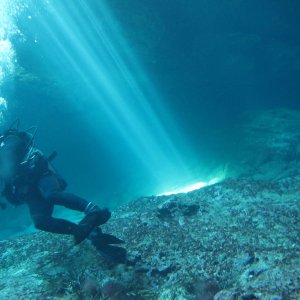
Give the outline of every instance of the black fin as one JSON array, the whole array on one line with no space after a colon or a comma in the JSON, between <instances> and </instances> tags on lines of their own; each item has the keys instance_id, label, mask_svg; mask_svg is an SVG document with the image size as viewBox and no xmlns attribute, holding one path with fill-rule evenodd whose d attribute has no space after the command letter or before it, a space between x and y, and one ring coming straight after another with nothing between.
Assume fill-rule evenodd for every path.
<instances>
[{"instance_id":1,"label":"black fin","mask_svg":"<svg viewBox=\"0 0 300 300\"><path fill-rule=\"evenodd\" d=\"M102 233L91 237L92 242L96 247L100 247L105 245L116 244L122 244L126 243L122 240L113 235L107 234L102 234Z\"/></svg>"},{"instance_id":2,"label":"black fin","mask_svg":"<svg viewBox=\"0 0 300 300\"><path fill-rule=\"evenodd\" d=\"M79 225L74 233L75 245L77 245L79 244L88 237L94 228L96 226L92 226L92 224L86 224L84 225Z\"/></svg>"},{"instance_id":3,"label":"black fin","mask_svg":"<svg viewBox=\"0 0 300 300\"><path fill-rule=\"evenodd\" d=\"M101 247L100 248L96 247L98 250L109 262L119 264L125 264L127 260L127 250L121 247L113 246L109 245L106 245Z\"/></svg>"},{"instance_id":4,"label":"black fin","mask_svg":"<svg viewBox=\"0 0 300 300\"><path fill-rule=\"evenodd\" d=\"M109 217L110 218L111 214L108 209L104 209L102 210L98 209L89 213L79 222L78 227L74 235L75 237L75 244L77 245L87 238L94 229L108 221Z\"/></svg>"}]
</instances>

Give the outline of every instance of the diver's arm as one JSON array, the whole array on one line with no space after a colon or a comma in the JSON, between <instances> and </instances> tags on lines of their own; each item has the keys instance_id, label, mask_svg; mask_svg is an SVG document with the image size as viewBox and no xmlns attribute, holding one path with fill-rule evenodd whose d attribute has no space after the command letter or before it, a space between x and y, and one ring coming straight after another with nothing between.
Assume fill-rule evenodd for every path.
<instances>
[{"instance_id":1,"label":"diver's arm","mask_svg":"<svg viewBox=\"0 0 300 300\"><path fill-rule=\"evenodd\" d=\"M12 184L6 182L4 186L4 188L1 194L2 198L3 197L9 202L14 205L19 205L23 204L16 196L14 192L14 188ZM3 203L4 205L5 207L5 203Z\"/></svg>"}]
</instances>

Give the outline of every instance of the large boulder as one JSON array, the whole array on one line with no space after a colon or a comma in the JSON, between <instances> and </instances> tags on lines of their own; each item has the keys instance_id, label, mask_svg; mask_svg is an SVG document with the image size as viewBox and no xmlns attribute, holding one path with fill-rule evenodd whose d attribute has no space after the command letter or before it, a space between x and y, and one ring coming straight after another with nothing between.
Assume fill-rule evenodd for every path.
<instances>
[{"instance_id":1,"label":"large boulder","mask_svg":"<svg viewBox=\"0 0 300 300\"><path fill-rule=\"evenodd\" d=\"M245 179L229 179L217 184L186 194L142 198L127 204L116 211L107 225L103 226L103 232L112 233L125 240L128 253L128 262L124 265L115 265L102 255L87 240L78 246L74 246L71 237L39 232L0 242L1 269L0 274L0 299L154 299L235 300L256 299L261 300L300 299L300 238L299 234L300 194L300 177L291 177L273 182Z\"/></svg>"},{"instance_id":2,"label":"large boulder","mask_svg":"<svg viewBox=\"0 0 300 300\"><path fill-rule=\"evenodd\" d=\"M284 109L275 109L273 110L267 110L248 112L243 115L241 123L234 136L236 143L235 145L236 149L233 154L232 163L233 168L237 169L239 174L249 178L268 180L275 180L289 176L300 175L300 111Z\"/></svg>"}]
</instances>

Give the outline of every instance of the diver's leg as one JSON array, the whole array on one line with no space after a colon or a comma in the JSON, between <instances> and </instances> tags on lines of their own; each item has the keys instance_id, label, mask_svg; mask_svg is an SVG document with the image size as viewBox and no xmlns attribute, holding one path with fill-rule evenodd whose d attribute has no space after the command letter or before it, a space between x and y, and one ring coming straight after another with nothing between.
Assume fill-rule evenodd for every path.
<instances>
[{"instance_id":1,"label":"diver's leg","mask_svg":"<svg viewBox=\"0 0 300 300\"><path fill-rule=\"evenodd\" d=\"M97 206L73 194L64 192L54 192L47 197L47 200L55 205L61 205L71 209L80 211L85 213L86 215L80 222L74 232L75 242L77 244L81 243L84 239L88 237L88 236L94 228L107 222L111 215L110 211L107 209L101 209Z\"/></svg>"},{"instance_id":2,"label":"diver's leg","mask_svg":"<svg viewBox=\"0 0 300 300\"><path fill-rule=\"evenodd\" d=\"M74 234L75 238L75 243L78 244L84 240L90 233L94 228L107 222L111 215L110 211L106 209L101 210L98 206L91 203L73 194L64 192L60 187L58 183L57 178L53 175L47 175L40 180L38 185L41 196L48 202L54 205L60 205L78 211L85 212L86 216L81 220Z\"/></svg>"},{"instance_id":3,"label":"diver's leg","mask_svg":"<svg viewBox=\"0 0 300 300\"><path fill-rule=\"evenodd\" d=\"M89 204L89 202L82 198L75 195L71 193L61 192L54 192L47 196L48 200L55 205L58 205L63 206L70 209L82 212L86 212L85 211Z\"/></svg>"},{"instance_id":4,"label":"diver's leg","mask_svg":"<svg viewBox=\"0 0 300 300\"><path fill-rule=\"evenodd\" d=\"M67 220L50 217L40 216L41 217L37 217L33 218L35 226L35 228L45 231L53 233L64 234L70 234L68 235L75 234L75 233L77 229L78 225Z\"/></svg>"},{"instance_id":5,"label":"diver's leg","mask_svg":"<svg viewBox=\"0 0 300 300\"><path fill-rule=\"evenodd\" d=\"M67 234L75 234L78 225L69 221L52 217L53 209L54 205L48 201L47 201L37 194L32 194L32 197L27 203L29 207L31 217L33 221L36 228L45 231L54 233Z\"/></svg>"},{"instance_id":6,"label":"diver's leg","mask_svg":"<svg viewBox=\"0 0 300 300\"><path fill-rule=\"evenodd\" d=\"M79 211L84 212L87 214L100 211L100 208L92 203L87 201L86 200L71 193L64 192L61 188L56 176L52 174L45 176L41 178L38 184L38 188L42 197L51 203L55 205L59 205L64 206L70 209ZM108 217L107 209L103 209L103 224L108 220L104 220L106 214Z\"/></svg>"},{"instance_id":7,"label":"diver's leg","mask_svg":"<svg viewBox=\"0 0 300 300\"><path fill-rule=\"evenodd\" d=\"M54 192L47 197L47 200L55 205L59 205L64 206L71 209L83 212L87 215L86 216L80 223L81 224L86 223L82 221L88 218L89 220L92 216L96 216L98 221L97 222L97 226L101 225L107 222L111 215L111 214L108 209L101 209L96 205L91 202L86 201L86 200L71 193L61 192Z\"/></svg>"}]
</instances>

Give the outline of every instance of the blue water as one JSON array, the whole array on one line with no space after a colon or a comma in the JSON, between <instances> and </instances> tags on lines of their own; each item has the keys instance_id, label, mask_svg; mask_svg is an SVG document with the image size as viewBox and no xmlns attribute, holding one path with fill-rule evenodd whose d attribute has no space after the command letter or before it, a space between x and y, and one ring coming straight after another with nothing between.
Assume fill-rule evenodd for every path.
<instances>
[{"instance_id":1,"label":"blue water","mask_svg":"<svg viewBox=\"0 0 300 300\"><path fill-rule=\"evenodd\" d=\"M17 1L1 0L0 63L1 67L0 96L3 100L1 116L1 129L6 128L15 118L20 117L23 129L36 124L39 128L35 143L48 155L55 149L60 154L54 163L69 183L69 189L98 203L112 208L141 196L157 194L200 181L208 181L214 178L216 170L229 163L235 153L237 136L233 134L242 122L244 113L248 111L281 108L300 110L300 30L299 24L300 3L296 1L198 1L143 1L139 0L77 1L50 0L46 1ZM9 226L4 218L5 226Z\"/></svg>"}]
</instances>

